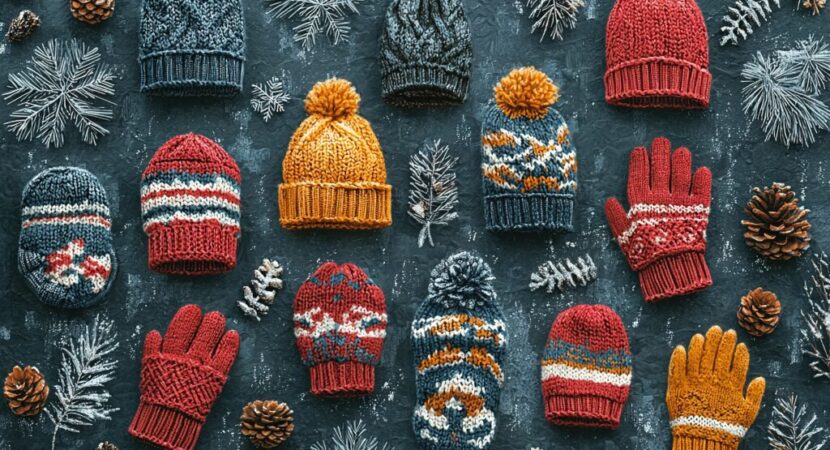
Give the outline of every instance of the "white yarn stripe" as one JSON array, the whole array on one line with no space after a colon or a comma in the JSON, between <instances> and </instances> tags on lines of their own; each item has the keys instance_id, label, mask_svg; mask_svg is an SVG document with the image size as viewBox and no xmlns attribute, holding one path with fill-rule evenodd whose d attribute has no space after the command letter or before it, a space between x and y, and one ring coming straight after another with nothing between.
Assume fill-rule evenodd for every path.
<instances>
[{"instance_id":1,"label":"white yarn stripe","mask_svg":"<svg viewBox=\"0 0 830 450\"><path fill-rule=\"evenodd\" d=\"M555 377L569 380L580 381L586 381L601 384L610 384L618 387L629 386L631 382L632 374L617 374L591 369L574 367L563 364L542 364L542 381Z\"/></svg>"},{"instance_id":2,"label":"white yarn stripe","mask_svg":"<svg viewBox=\"0 0 830 450\"><path fill-rule=\"evenodd\" d=\"M649 226L656 227L664 223L678 221L707 222L709 217L665 217L634 220L627 229L616 238L621 245L626 245L636 231L639 226Z\"/></svg>"},{"instance_id":3,"label":"white yarn stripe","mask_svg":"<svg viewBox=\"0 0 830 450\"><path fill-rule=\"evenodd\" d=\"M637 214L646 212L649 213L660 213L685 214L710 213L710 208L702 204L688 205L675 205L638 203L632 206L627 215L631 217Z\"/></svg>"},{"instance_id":4,"label":"white yarn stripe","mask_svg":"<svg viewBox=\"0 0 830 450\"><path fill-rule=\"evenodd\" d=\"M97 226L109 230L111 227L111 222L105 217L95 215L95 216L53 217L39 218L35 218L24 221L21 226L23 228L28 228L35 225L86 225Z\"/></svg>"},{"instance_id":5,"label":"white yarn stripe","mask_svg":"<svg viewBox=\"0 0 830 450\"><path fill-rule=\"evenodd\" d=\"M181 212L177 212L175 213L156 216L144 222L144 230L146 231L152 226L157 224L166 225L174 221L201 222L211 220L217 220L221 225L239 227L239 221L225 214L217 212L193 214Z\"/></svg>"},{"instance_id":6,"label":"white yarn stripe","mask_svg":"<svg viewBox=\"0 0 830 450\"><path fill-rule=\"evenodd\" d=\"M371 321L379 321L378 325L387 323L387 315L383 313L376 313L354 304L348 312L343 313L339 324L329 313L324 313L322 317L313 318L322 311L318 306L301 313L295 313L293 318L296 323L300 321L312 323L311 329L295 326L294 330L296 338L305 337L315 339L334 331L340 333L352 334L360 338L386 338L386 329L375 329L367 331L364 323Z\"/></svg>"},{"instance_id":7,"label":"white yarn stripe","mask_svg":"<svg viewBox=\"0 0 830 450\"><path fill-rule=\"evenodd\" d=\"M436 326L445 322L449 322L448 318L453 316L437 316L415 320L412 325L412 334L414 339L421 339L427 337L432 337L447 338L455 336L467 334L471 328L476 331L487 331L497 336L499 341L499 346L504 345L505 339L504 335L505 325L502 320L496 320L491 323L487 323L483 326L478 326L468 323L464 324L457 330L435 334L432 333L431 329ZM484 337L479 337L478 333L474 333L474 338L481 341L489 341L493 339Z\"/></svg>"},{"instance_id":8,"label":"white yarn stripe","mask_svg":"<svg viewBox=\"0 0 830 450\"><path fill-rule=\"evenodd\" d=\"M222 177L217 177L215 181L210 183L205 183L193 180L187 182L177 179L172 182L155 181L141 186L141 195L142 197L152 193L175 190L207 191L229 193L239 198L240 193L238 188L228 180Z\"/></svg>"},{"instance_id":9,"label":"white yarn stripe","mask_svg":"<svg viewBox=\"0 0 830 450\"><path fill-rule=\"evenodd\" d=\"M166 196L167 195L146 200L141 203L142 213L146 214L155 208L175 206L181 207L185 206L194 207L199 206L221 208L236 212L240 211L239 205L222 198L214 197L200 197L189 195L176 195Z\"/></svg>"},{"instance_id":10,"label":"white yarn stripe","mask_svg":"<svg viewBox=\"0 0 830 450\"><path fill-rule=\"evenodd\" d=\"M740 425L734 424L703 416L681 416L671 421L670 424L672 428L682 426L693 426L711 429L713 429L727 433L739 438L743 438L747 430L747 428Z\"/></svg>"},{"instance_id":11,"label":"white yarn stripe","mask_svg":"<svg viewBox=\"0 0 830 450\"><path fill-rule=\"evenodd\" d=\"M98 203L92 203L87 200L77 204L55 204L31 206L22 209L22 215L57 215L72 214L83 211L84 212L96 213L102 215L110 215L110 210L106 205Z\"/></svg>"}]
</instances>

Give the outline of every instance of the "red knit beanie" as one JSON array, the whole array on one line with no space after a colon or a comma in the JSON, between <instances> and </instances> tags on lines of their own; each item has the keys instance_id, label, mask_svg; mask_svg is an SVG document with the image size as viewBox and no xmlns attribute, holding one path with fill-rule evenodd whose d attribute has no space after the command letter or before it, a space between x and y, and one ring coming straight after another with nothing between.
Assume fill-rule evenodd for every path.
<instances>
[{"instance_id":1,"label":"red knit beanie","mask_svg":"<svg viewBox=\"0 0 830 450\"><path fill-rule=\"evenodd\" d=\"M709 64L707 32L703 16L694 0L617 0L609 16L606 33L606 52L605 97L608 104L638 108L684 108L688 109L707 108L709 104L711 81L711 74L708 69Z\"/></svg>"},{"instance_id":2,"label":"red knit beanie","mask_svg":"<svg viewBox=\"0 0 830 450\"><path fill-rule=\"evenodd\" d=\"M359 267L350 263L339 265L333 262L327 262L318 268L302 285L298 291L294 303L294 328L297 347L304 364L310 368L311 392L316 395L329 396L359 396L372 393L374 389L375 366L379 363L387 326L386 304L383 292Z\"/></svg>"},{"instance_id":3,"label":"red knit beanie","mask_svg":"<svg viewBox=\"0 0 830 450\"><path fill-rule=\"evenodd\" d=\"M557 316L551 328L541 364L542 386L546 417L552 424L559 425L614 429L618 427L624 405L628 397L632 371L632 361L627 334L620 317L611 309L603 305L579 305L564 311Z\"/></svg>"}]
</instances>

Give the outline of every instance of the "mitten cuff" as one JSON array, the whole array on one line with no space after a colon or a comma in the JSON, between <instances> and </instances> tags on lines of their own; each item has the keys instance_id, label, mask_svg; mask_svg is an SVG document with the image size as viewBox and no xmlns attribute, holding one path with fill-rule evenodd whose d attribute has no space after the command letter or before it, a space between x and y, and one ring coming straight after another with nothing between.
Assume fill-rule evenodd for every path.
<instances>
[{"instance_id":1,"label":"mitten cuff","mask_svg":"<svg viewBox=\"0 0 830 450\"><path fill-rule=\"evenodd\" d=\"M604 397L588 395L576 396L562 396L553 395L545 397L545 418L554 425L616 429L619 425L624 403L612 400Z\"/></svg>"},{"instance_id":2,"label":"mitten cuff","mask_svg":"<svg viewBox=\"0 0 830 450\"><path fill-rule=\"evenodd\" d=\"M709 287L712 283L711 275L703 252L686 252L661 258L638 272L642 295L647 302L652 302L671 297L689 294Z\"/></svg>"},{"instance_id":3,"label":"mitten cuff","mask_svg":"<svg viewBox=\"0 0 830 450\"><path fill-rule=\"evenodd\" d=\"M705 438L689 436L679 436L675 435L673 438L672 450L737 450L739 446L740 440L733 444Z\"/></svg>"},{"instance_id":4,"label":"mitten cuff","mask_svg":"<svg viewBox=\"0 0 830 450\"><path fill-rule=\"evenodd\" d=\"M165 449L174 450L193 450L204 422L195 419L176 410L148 403L141 401L129 429L129 434L140 440Z\"/></svg>"},{"instance_id":5,"label":"mitten cuff","mask_svg":"<svg viewBox=\"0 0 830 450\"><path fill-rule=\"evenodd\" d=\"M371 394L374 390L375 374L375 369L372 365L351 361L340 363L332 361L327 361L310 367L311 390L312 394L320 396L353 397Z\"/></svg>"}]
</instances>

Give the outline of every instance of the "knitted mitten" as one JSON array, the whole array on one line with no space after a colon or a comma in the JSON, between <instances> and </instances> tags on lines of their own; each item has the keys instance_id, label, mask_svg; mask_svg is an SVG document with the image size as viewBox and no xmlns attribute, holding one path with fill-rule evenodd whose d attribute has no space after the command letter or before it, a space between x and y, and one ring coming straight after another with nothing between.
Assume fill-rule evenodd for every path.
<instances>
[{"instance_id":1,"label":"knitted mitten","mask_svg":"<svg viewBox=\"0 0 830 450\"><path fill-rule=\"evenodd\" d=\"M294 329L298 351L304 364L309 367L312 394L326 396L359 396L373 393L375 381L375 366L379 363L386 332L387 320L385 299L382 290L356 265L348 263L340 265L330 261L318 268L300 287L294 300Z\"/></svg>"},{"instance_id":2,"label":"knitted mitten","mask_svg":"<svg viewBox=\"0 0 830 450\"><path fill-rule=\"evenodd\" d=\"M488 230L503 231L572 231L572 215L577 182L577 165L575 149L571 141L568 125L559 113L552 107L558 99L559 88L542 72L529 66L511 71L494 89L495 97L488 105L483 118L481 139L485 221Z\"/></svg>"},{"instance_id":3,"label":"knitted mitten","mask_svg":"<svg viewBox=\"0 0 830 450\"><path fill-rule=\"evenodd\" d=\"M217 312L211 312L203 316L197 305L186 305L179 310L171 321L163 338L158 331L152 330L146 335L142 363L140 389L140 403L129 429L130 434L141 441L170 450L194 450L201 429L214 402L221 392L237 355L239 344L239 334L233 330L225 332L225 317Z\"/></svg>"},{"instance_id":4,"label":"knitted mitten","mask_svg":"<svg viewBox=\"0 0 830 450\"><path fill-rule=\"evenodd\" d=\"M632 373L632 361L627 334L621 319L612 309L603 305L579 305L566 310L559 314L552 325L541 363L542 387L546 418L553 424L560 425L616 429L619 425L621 414L628 396Z\"/></svg>"},{"instance_id":5,"label":"knitted mitten","mask_svg":"<svg viewBox=\"0 0 830 450\"><path fill-rule=\"evenodd\" d=\"M55 167L44 171L32 178L23 191L21 233L19 238L18 267L27 284L39 300L48 305L64 308L80 308L93 305L103 300L115 277L116 267L116 256L112 245L111 220L106 193L96 177L86 170L72 167Z\"/></svg>"},{"instance_id":6,"label":"knitted mitten","mask_svg":"<svg viewBox=\"0 0 830 450\"><path fill-rule=\"evenodd\" d=\"M615 197L606 201L605 210L611 231L628 260L630 267L638 273L642 296L649 302L694 292L712 285L711 275L705 260L706 236L711 199L711 172L704 166L691 175L691 155L688 149L682 147L671 153L671 144L666 138L655 138L652 144L651 155L642 146L631 152L628 179L628 200L630 208L627 214Z\"/></svg>"},{"instance_id":7,"label":"knitted mitten","mask_svg":"<svg viewBox=\"0 0 830 450\"><path fill-rule=\"evenodd\" d=\"M416 405L413 422L416 439L424 450L481 450L489 447L495 436L497 406L504 377L502 365L507 345L505 323L492 286L493 276L489 266L480 258L463 252L451 256L437 265L432 272L427 298L419 307L412 325L413 346L416 365Z\"/></svg>"},{"instance_id":8,"label":"knitted mitten","mask_svg":"<svg viewBox=\"0 0 830 450\"><path fill-rule=\"evenodd\" d=\"M743 395L749 364L749 352L743 343L736 345L736 334L733 329L723 333L719 327L713 326L704 337L697 333L690 342L688 355L683 346L676 347L672 354L669 369L666 399L673 438L673 450L737 450L744 435L755 420L759 410L765 389L764 377L753 378Z\"/></svg>"}]
</instances>

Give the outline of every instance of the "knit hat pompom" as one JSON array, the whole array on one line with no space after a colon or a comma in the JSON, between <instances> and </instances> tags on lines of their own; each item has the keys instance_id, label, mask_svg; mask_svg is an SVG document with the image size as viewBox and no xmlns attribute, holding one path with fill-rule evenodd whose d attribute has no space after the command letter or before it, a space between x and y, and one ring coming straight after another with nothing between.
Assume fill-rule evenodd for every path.
<instances>
[{"instance_id":1,"label":"knit hat pompom","mask_svg":"<svg viewBox=\"0 0 830 450\"><path fill-rule=\"evenodd\" d=\"M458 307L466 309L471 309L491 303L495 300L496 294L490 282L495 279L489 266L482 259L467 252L460 252L445 259L434 268L431 274L431 280L428 290L428 302L439 302L446 308Z\"/></svg>"},{"instance_id":2,"label":"knit hat pompom","mask_svg":"<svg viewBox=\"0 0 830 450\"><path fill-rule=\"evenodd\" d=\"M330 117L335 119L350 115L357 113L360 96L349 81L337 78L332 78L324 81L316 83L307 96L305 102L305 110L311 115L315 114Z\"/></svg>"},{"instance_id":3,"label":"knit hat pompom","mask_svg":"<svg viewBox=\"0 0 830 450\"><path fill-rule=\"evenodd\" d=\"M530 119L538 119L546 115L549 107L556 103L559 97L559 89L546 74L532 67L524 67L513 70L498 83L494 89L496 104L503 113L511 119L522 117Z\"/></svg>"}]
</instances>

